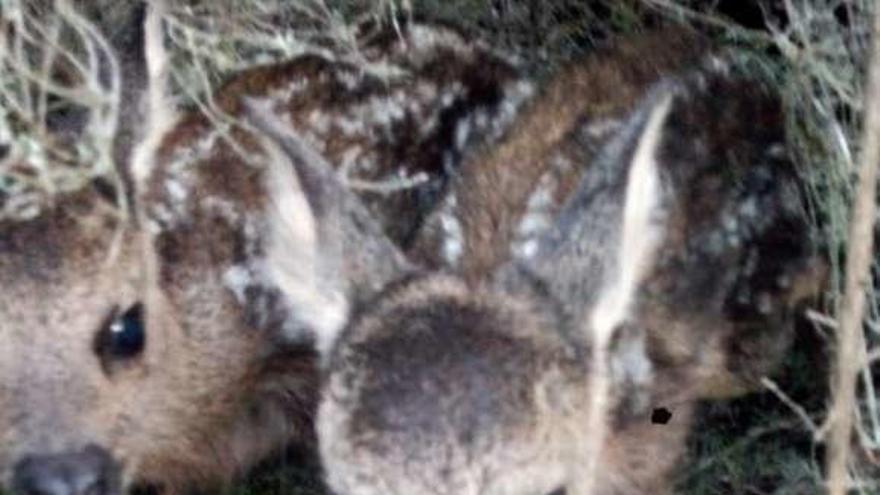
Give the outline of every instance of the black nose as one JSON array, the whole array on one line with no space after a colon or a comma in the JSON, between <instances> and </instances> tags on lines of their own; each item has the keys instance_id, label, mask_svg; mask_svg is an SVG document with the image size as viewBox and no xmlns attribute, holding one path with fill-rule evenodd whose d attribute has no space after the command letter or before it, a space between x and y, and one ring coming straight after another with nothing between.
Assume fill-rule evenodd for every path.
<instances>
[{"instance_id":1,"label":"black nose","mask_svg":"<svg viewBox=\"0 0 880 495\"><path fill-rule=\"evenodd\" d=\"M25 457L16 465L13 476L13 495L120 495L120 470L118 465L104 449L96 446L89 446L80 451L48 455L33 455Z\"/></svg>"}]
</instances>

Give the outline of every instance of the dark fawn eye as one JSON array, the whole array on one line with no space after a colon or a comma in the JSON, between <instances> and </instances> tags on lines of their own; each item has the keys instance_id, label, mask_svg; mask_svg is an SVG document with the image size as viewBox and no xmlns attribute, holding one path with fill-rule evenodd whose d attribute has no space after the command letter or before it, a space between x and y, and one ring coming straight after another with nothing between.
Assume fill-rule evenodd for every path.
<instances>
[{"instance_id":1,"label":"dark fawn eye","mask_svg":"<svg viewBox=\"0 0 880 495\"><path fill-rule=\"evenodd\" d=\"M96 345L98 353L105 360L125 360L133 358L141 354L144 348L146 338L143 318L144 314L142 303L136 303L120 314L115 311L99 333Z\"/></svg>"}]
</instances>

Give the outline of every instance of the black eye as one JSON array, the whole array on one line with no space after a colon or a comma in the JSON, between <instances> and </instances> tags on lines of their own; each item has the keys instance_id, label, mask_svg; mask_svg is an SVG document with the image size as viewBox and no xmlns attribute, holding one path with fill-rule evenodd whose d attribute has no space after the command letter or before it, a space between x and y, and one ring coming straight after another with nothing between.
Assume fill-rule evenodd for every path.
<instances>
[{"instance_id":1,"label":"black eye","mask_svg":"<svg viewBox=\"0 0 880 495\"><path fill-rule=\"evenodd\" d=\"M122 314L114 313L99 334L96 347L99 355L104 359L124 360L136 357L143 351L145 344L145 332L143 320L143 304L137 303L129 308Z\"/></svg>"}]
</instances>

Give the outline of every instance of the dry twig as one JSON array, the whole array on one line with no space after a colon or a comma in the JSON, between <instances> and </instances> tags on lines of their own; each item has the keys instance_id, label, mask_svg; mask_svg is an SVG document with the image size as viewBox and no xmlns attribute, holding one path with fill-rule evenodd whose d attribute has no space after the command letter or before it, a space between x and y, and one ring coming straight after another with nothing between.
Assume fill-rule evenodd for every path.
<instances>
[{"instance_id":1,"label":"dry twig","mask_svg":"<svg viewBox=\"0 0 880 495\"><path fill-rule=\"evenodd\" d=\"M858 182L851 216L847 257L845 288L839 314L838 344L831 390L833 395L831 411L832 423L828 445L829 449L827 464L829 494L844 495L847 485L847 476L853 420L853 411L856 406L855 383L864 350L863 342L862 323L865 308L866 287L870 278L878 162L880 162L880 9L875 8L874 17L871 55L864 104L865 114Z\"/></svg>"}]
</instances>

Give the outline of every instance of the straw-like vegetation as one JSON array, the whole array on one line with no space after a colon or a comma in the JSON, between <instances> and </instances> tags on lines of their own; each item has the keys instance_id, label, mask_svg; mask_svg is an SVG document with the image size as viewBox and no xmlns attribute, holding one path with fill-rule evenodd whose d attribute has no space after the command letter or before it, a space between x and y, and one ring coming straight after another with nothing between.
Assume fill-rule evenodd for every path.
<instances>
[{"instance_id":1,"label":"straw-like vegetation","mask_svg":"<svg viewBox=\"0 0 880 495\"><path fill-rule=\"evenodd\" d=\"M112 141L117 129L120 94L119 72L115 53L98 27L68 2L58 2L55 9L39 3L12 1L0 2L0 136L0 217L27 218L35 215L43 204L56 194L81 188L94 177L113 174Z\"/></svg>"},{"instance_id":2,"label":"straw-like vegetation","mask_svg":"<svg viewBox=\"0 0 880 495\"><path fill-rule=\"evenodd\" d=\"M558 64L590 49L613 33L631 33L659 23L682 24L705 33L733 51L743 68L777 88L786 103L789 143L803 171L808 190L805 212L812 220L816 237L832 270L822 309L808 311L794 350L779 375L764 380L766 392L734 401L706 405L691 442L691 457L680 473L679 488L683 493L811 493L825 490L825 448L832 422L829 413L831 361L837 350L838 313L847 275L846 265L855 180L864 148L865 87L874 0L750 0L703 2L692 0L547 0L540 2L525 0L171 0L163 20L171 65L171 88L178 104L199 108L221 125L229 124L211 101L211 92L224 78L242 68L315 51L359 64L365 70L393 77L395 68L375 64L362 57L358 45L370 37L364 26L393 24L409 17L456 24L466 32L516 54L538 79L550 73ZM117 181L110 144L119 122L120 96L111 29L115 2L0 0L0 218L30 218L57 193L79 188L100 175ZM866 311L856 334L857 387L851 411L854 422L846 485L860 493L880 493L880 403L877 376L880 359L880 259L875 252L866 290ZM314 475L296 467L265 470L248 485L232 489L233 494L322 493ZM100 20L89 14L104 9Z\"/></svg>"}]
</instances>

